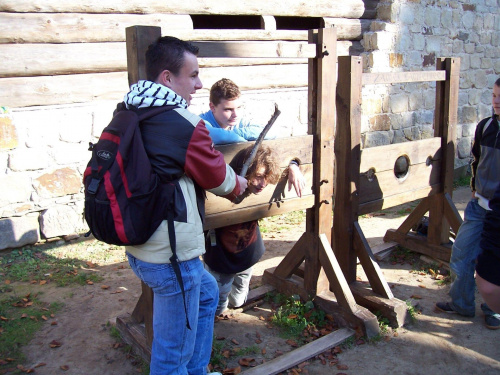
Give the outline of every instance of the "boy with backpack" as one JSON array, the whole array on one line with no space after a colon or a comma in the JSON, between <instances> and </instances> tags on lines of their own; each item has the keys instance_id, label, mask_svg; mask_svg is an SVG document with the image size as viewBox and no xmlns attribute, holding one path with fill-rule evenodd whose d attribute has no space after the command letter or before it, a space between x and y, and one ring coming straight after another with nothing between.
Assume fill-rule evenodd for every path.
<instances>
[{"instance_id":1,"label":"boy with backpack","mask_svg":"<svg viewBox=\"0 0 500 375\"><path fill-rule=\"evenodd\" d=\"M187 42L171 37L161 37L149 47L146 53L146 65L147 79L132 85L130 92L125 95L124 102L117 110L135 110L140 114L153 108L165 106L172 107L141 123L142 140L152 166L162 183L172 183L174 191L174 225L169 225L170 220L164 220L144 244L125 247L131 268L138 277L151 288L154 294L153 311L153 339L150 368L150 375L181 374L205 375L211 354L213 334L213 322L218 296L217 282L203 267L200 257L204 252L203 225L205 190L232 200L245 191L247 184L246 179L237 176L231 167L225 164L223 156L213 148L212 141L202 119L187 110L194 93L202 87L197 58L198 48ZM176 241L170 241L174 233ZM176 244L176 252L171 251Z\"/></svg>"}]
</instances>

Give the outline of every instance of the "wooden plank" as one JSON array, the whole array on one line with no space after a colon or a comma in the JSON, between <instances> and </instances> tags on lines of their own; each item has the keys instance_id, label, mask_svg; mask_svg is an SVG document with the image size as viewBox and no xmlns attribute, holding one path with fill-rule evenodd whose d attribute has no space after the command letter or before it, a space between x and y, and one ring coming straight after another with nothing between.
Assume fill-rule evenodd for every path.
<instances>
[{"instance_id":1,"label":"wooden plank","mask_svg":"<svg viewBox=\"0 0 500 375\"><path fill-rule=\"evenodd\" d=\"M305 232L294 245L291 250L287 253L283 259L275 269L274 274L278 277L286 279L296 272L296 271L302 263L305 258L305 255L307 250L307 246L312 246L314 243L314 237L311 233Z\"/></svg>"},{"instance_id":2,"label":"wooden plank","mask_svg":"<svg viewBox=\"0 0 500 375\"><path fill-rule=\"evenodd\" d=\"M363 34L370 31L372 21L368 19L354 19L338 18L324 17L323 20L325 28L336 27L337 31L337 40L360 40L363 38Z\"/></svg>"},{"instance_id":3,"label":"wooden plank","mask_svg":"<svg viewBox=\"0 0 500 375\"><path fill-rule=\"evenodd\" d=\"M437 245L431 244L427 242L427 237L410 233L405 235L396 231L391 229L387 231L384 237L384 241L392 241L396 242L402 246L418 253L426 255L448 262L450 261L451 253L451 245Z\"/></svg>"},{"instance_id":4,"label":"wooden plank","mask_svg":"<svg viewBox=\"0 0 500 375\"><path fill-rule=\"evenodd\" d=\"M398 179L392 170L379 172L377 173L372 181L365 177L360 179L358 192L360 204L384 198L384 197L420 189L440 183L440 173L441 165L437 164L429 167L424 164L417 164L410 167L409 171L405 179Z\"/></svg>"},{"instance_id":5,"label":"wooden plank","mask_svg":"<svg viewBox=\"0 0 500 375\"><path fill-rule=\"evenodd\" d=\"M306 197L290 199L285 201L278 206L277 204L264 204L227 212L221 212L213 214L207 214L204 227L205 230L253 220L257 220L262 218L299 210L310 208L314 205L314 196L311 195Z\"/></svg>"},{"instance_id":6,"label":"wooden plank","mask_svg":"<svg viewBox=\"0 0 500 375\"><path fill-rule=\"evenodd\" d=\"M362 79L362 85L383 84L410 82L444 81L446 78L446 72L443 70L439 70L435 71L423 71L401 72L372 73L364 73Z\"/></svg>"},{"instance_id":7,"label":"wooden plank","mask_svg":"<svg viewBox=\"0 0 500 375\"><path fill-rule=\"evenodd\" d=\"M244 306L250 304L263 298L269 293L275 290L273 286L265 284L253 289L250 289L246 300Z\"/></svg>"},{"instance_id":8,"label":"wooden plank","mask_svg":"<svg viewBox=\"0 0 500 375\"><path fill-rule=\"evenodd\" d=\"M463 220L454 203L452 199L448 193L445 193L444 198L445 198L444 205L444 213L454 233L458 233L459 228L463 222Z\"/></svg>"},{"instance_id":9,"label":"wooden plank","mask_svg":"<svg viewBox=\"0 0 500 375\"><path fill-rule=\"evenodd\" d=\"M325 235L321 233L320 237L319 256L321 264L330 282L330 288L335 295L337 301L342 308L351 313L355 312L356 306L355 300L351 292L347 281L328 241Z\"/></svg>"},{"instance_id":10,"label":"wooden plank","mask_svg":"<svg viewBox=\"0 0 500 375\"><path fill-rule=\"evenodd\" d=\"M165 31L172 32L182 28L186 32L193 29L192 18L187 14L121 14L117 13L103 14L88 14L82 13L78 14L64 13L0 13L0 43L85 43L108 42L122 42L126 41L125 30L129 26L140 25L158 26ZM305 34L303 40L308 39Z\"/></svg>"},{"instance_id":11,"label":"wooden plank","mask_svg":"<svg viewBox=\"0 0 500 375\"><path fill-rule=\"evenodd\" d=\"M415 207L405 220L400 226L397 230L400 233L405 234L409 232L415 224L417 224L420 219L429 211L430 202L430 198L425 198Z\"/></svg>"},{"instance_id":12,"label":"wooden plank","mask_svg":"<svg viewBox=\"0 0 500 375\"><path fill-rule=\"evenodd\" d=\"M374 168L376 172L380 171L393 170L398 157L404 155L409 158L410 165L424 163L430 158L433 163L438 162L441 158L441 139L437 137L426 139L374 147L366 148L361 151L360 172L365 174L370 168Z\"/></svg>"},{"instance_id":13,"label":"wooden plank","mask_svg":"<svg viewBox=\"0 0 500 375\"><path fill-rule=\"evenodd\" d=\"M135 353L142 357L145 361L149 363L151 355L151 350L146 343L146 339L145 330L143 326L133 321L129 315L125 315L116 318L116 327L120 333L123 340L133 348Z\"/></svg>"},{"instance_id":14,"label":"wooden plank","mask_svg":"<svg viewBox=\"0 0 500 375\"><path fill-rule=\"evenodd\" d=\"M312 150L313 144L313 136L309 135L301 135L303 136L285 137L263 141L263 145L267 146L275 150L279 150L278 161L281 167L283 168L289 165L290 160L299 159L301 163L305 165L313 163L313 154ZM230 163L237 153L246 148L252 146L255 142L243 142L239 143L222 145L216 145L215 148L223 153L226 163Z\"/></svg>"},{"instance_id":15,"label":"wooden plank","mask_svg":"<svg viewBox=\"0 0 500 375\"><path fill-rule=\"evenodd\" d=\"M274 268L271 268L264 271L262 282L273 286L281 293L287 295L299 295L302 300L305 301L310 300L311 296L305 289L303 285L303 279L295 275L291 275L291 277L285 279L274 275Z\"/></svg>"},{"instance_id":16,"label":"wooden plank","mask_svg":"<svg viewBox=\"0 0 500 375\"><path fill-rule=\"evenodd\" d=\"M141 281L141 289L142 293L132 313L132 319L137 323L144 323L145 327L146 343L150 349L152 345L153 335L153 306L154 294L152 290L148 285Z\"/></svg>"},{"instance_id":17,"label":"wooden plank","mask_svg":"<svg viewBox=\"0 0 500 375\"><path fill-rule=\"evenodd\" d=\"M298 197L293 187L289 192L287 187L288 177L284 175L276 185L269 184L259 195L252 194L244 199L241 203L235 204L224 198L216 196L211 193L207 192L207 200L205 206L206 215L224 212L237 211L256 206L266 206L269 208L274 205L281 206ZM312 195L311 183L312 177L312 165L302 165L301 170L306 181L306 186L302 193L302 197L305 198Z\"/></svg>"},{"instance_id":18,"label":"wooden plank","mask_svg":"<svg viewBox=\"0 0 500 375\"><path fill-rule=\"evenodd\" d=\"M383 198L368 202L359 205L358 210L358 215L366 214L386 209L397 206L404 203L410 202L430 196L438 193L441 188L440 184L434 185L415 190L403 192L403 193L387 196Z\"/></svg>"},{"instance_id":19,"label":"wooden plank","mask_svg":"<svg viewBox=\"0 0 500 375\"><path fill-rule=\"evenodd\" d=\"M34 77L12 77L0 79L0 101L2 105L14 108L42 105L50 105L89 102L95 100L112 100L121 101L125 93L129 90L127 72L116 72L114 73L99 73ZM197 92L206 95L212 85L223 76L237 82L241 90L253 90L262 89L307 87L307 65L301 64L290 64L281 66L274 65L266 66L203 68L199 72L205 88Z\"/></svg>"},{"instance_id":20,"label":"wooden plank","mask_svg":"<svg viewBox=\"0 0 500 375\"><path fill-rule=\"evenodd\" d=\"M346 340L354 336L355 332L348 328L341 328L320 338L271 360L260 365L249 369L242 372L242 374L249 375L260 375L264 374L269 375L273 375L278 374L317 355L322 353L327 350L340 344Z\"/></svg>"},{"instance_id":21,"label":"wooden plank","mask_svg":"<svg viewBox=\"0 0 500 375\"><path fill-rule=\"evenodd\" d=\"M278 57L285 58L295 58L299 57L314 58L316 55L316 45L299 42L287 42L267 41L258 42L254 41L236 42L221 41L215 42L201 41L192 43L199 47L199 57L219 57L242 58L250 58L254 57L261 58L274 58Z\"/></svg>"},{"instance_id":22,"label":"wooden plank","mask_svg":"<svg viewBox=\"0 0 500 375\"><path fill-rule=\"evenodd\" d=\"M354 224L354 247L357 257L358 257L363 268L373 291L384 298L390 299L395 298L382 273L381 269L376 261L369 245L357 220Z\"/></svg>"},{"instance_id":23,"label":"wooden plank","mask_svg":"<svg viewBox=\"0 0 500 375\"><path fill-rule=\"evenodd\" d=\"M174 3L170 3L159 0L151 0L147 2L136 0L129 0L125 2L94 0L89 0L83 3L75 3L59 0L36 2L25 0L3 0L0 4L0 12L30 13L123 13L140 14L163 13L177 14L254 15L294 16L299 17L327 17L350 18L361 18L369 10L375 10L378 3L374 1L352 0L347 1L335 0L331 1L319 0L313 0L306 2L299 0L290 0L286 2L281 2L262 0L243 0L232 3L229 7L226 2L222 2L215 0L194 0Z\"/></svg>"}]
</instances>

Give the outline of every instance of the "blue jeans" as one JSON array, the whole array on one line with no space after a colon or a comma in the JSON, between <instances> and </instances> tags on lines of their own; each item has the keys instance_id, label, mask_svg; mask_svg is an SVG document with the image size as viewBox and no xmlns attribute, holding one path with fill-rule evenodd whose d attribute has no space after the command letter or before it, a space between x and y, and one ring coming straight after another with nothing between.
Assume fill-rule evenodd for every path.
<instances>
[{"instance_id":1,"label":"blue jeans","mask_svg":"<svg viewBox=\"0 0 500 375\"><path fill-rule=\"evenodd\" d=\"M487 211L479 205L477 199L472 199L467 205L464 216L464 221L460 227L453 245L450 263L452 284L449 292L452 308L461 315L475 317L475 294L476 286L474 276L476 259L481 251L479 244L485 216Z\"/></svg>"},{"instance_id":2,"label":"blue jeans","mask_svg":"<svg viewBox=\"0 0 500 375\"><path fill-rule=\"evenodd\" d=\"M212 274L216 280L219 288L219 300L216 312L216 315L223 313L227 308L229 304L233 307L239 307L246 302L249 291L249 286L251 278L254 269L251 267L241 272L234 274L225 274L214 271L205 263L205 269Z\"/></svg>"},{"instance_id":3,"label":"blue jeans","mask_svg":"<svg viewBox=\"0 0 500 375\"><path fill-rule=\"evenodd\" d=\"M216 281L203 267L201 260L197 258L179 263L184 287L188 318L192 330L187 329L182 293L171 264L154 264L142 261L127 253L130 266L135 274L151 288L154 294L153 311L153 339L150 368L150 375L205 375L210 358L212 346L214 317L218 299L218 290Z\"/></svg>"}]
</instances>

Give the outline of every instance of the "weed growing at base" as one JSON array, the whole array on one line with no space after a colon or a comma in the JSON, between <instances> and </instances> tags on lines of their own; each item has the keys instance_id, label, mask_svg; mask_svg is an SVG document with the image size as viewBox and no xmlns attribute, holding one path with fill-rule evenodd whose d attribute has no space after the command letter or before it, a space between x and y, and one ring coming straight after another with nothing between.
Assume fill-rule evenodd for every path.
<instances>
[{"instance_id":1,"label":"weed growing at base","mask_svg":"<svg viewBox=\"0 0 500 375\"><path fill-rule=\"evenodd\" d=\"M285 302L277 309L271 321L280 328L280 335L285 338L291 338L303 340L302 332L308 328L312 328L316 329L321 328L326 324L325 319L325 313L321 310L316 309L312 301L308 301L303 303L298 295L294 295L285 299Z\"/></svg>"}]
</instances>

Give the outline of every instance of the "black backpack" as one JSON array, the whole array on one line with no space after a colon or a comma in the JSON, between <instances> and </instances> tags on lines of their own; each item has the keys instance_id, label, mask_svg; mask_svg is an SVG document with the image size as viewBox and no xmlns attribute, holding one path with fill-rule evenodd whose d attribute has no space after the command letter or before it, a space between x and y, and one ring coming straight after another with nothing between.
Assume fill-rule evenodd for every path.
<instances>
[{"instance_id":1,"label":"black backpack","mask_svg":"<svg viewBox=\"0 0 500 375\"><path fill-rule=\"evenodd\" d=\"M85 171L83 179L85 190L84 216L91 232L97 239L109 244L122 245L139 245L145 243L157 229L161 222L167 218L167 213L173 210L169 206L173 204L174 183L162 183L158 175L154 172L144 147L140 131L140 122L172 108L173 106L155 107L139 116L134 110L123 110L116 113L109 125L105 128L96 144L90 144L89 150L93 153Z\"/></svg>"},{"instance_id":2,"label":"black backpack","mask_svg":"<svg viewBox=\"0 0 500 375\"><path fill-rule=\"evenodd\" d=\"M181 288L186 316L186 326L190 329L187 313L183 283L176 253L176 244L174 223L175 207L175 187L178 181L162 182L152 167L144 147L140 130L140 122L171 109L176 106L163 106L153 108L140 114L132 110L123 110L116 112L111 122L103 131L97 143L89 146L92 156L84 173L83 179L85 190L84 216L90 230L86 237L91 233L98 239L109 244L122 245L139 245L145 243L157 229L163 220L167 220L170 246L173 254L170 260Z\"/></svg>"}]
</instances>

